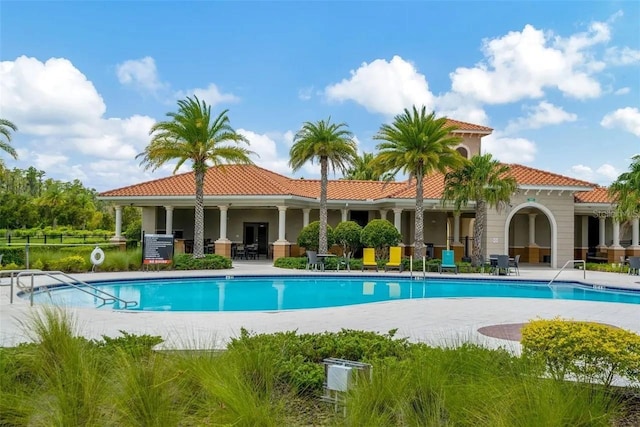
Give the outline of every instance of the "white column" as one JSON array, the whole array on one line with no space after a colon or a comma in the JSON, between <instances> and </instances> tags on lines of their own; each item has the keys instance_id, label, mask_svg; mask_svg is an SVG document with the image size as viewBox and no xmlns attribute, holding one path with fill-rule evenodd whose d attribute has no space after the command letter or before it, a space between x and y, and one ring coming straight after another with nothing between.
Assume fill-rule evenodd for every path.
<instances>
[{"instance_id":1,"label":"white column","mask_svg":"<svg viewBox=\"0 0 640 427\"><path fill-rule=\"evenodd\" d=\"M227 240L227 234L228 212L228 206L226 205L221 205L217 207L220 209L220 220L219 218L220 224L219 222L220 233L219 240L222 241Z\"/></svg>"},{"instance_id":2,"label":"white column","mask_svg":"<svg viewBox=\"0 0 640 427\"><path fill-rule=\"evenodd\" d=\"M304 208L303 210L302 208L303 216L303 227L305 227L309 225L309 218L311 209L309 208Z\"/></svg>"},{"instance_id":3,"label":"white column","mask_svg":"<svg viewBox=\"0 0 640 427\"><path fill-rule=\"evenodd\" d=\"M586 250L589 246L588 233L588 224L589 216L585 215L581 215L581 247Z\"/></svg>"},{"instance_id":4,"label":"white column","mask_svg":"<svg viewBox=\"0 0 640 427\"><path fill-rule=\"evenodd\" d=\"M172 206L165 206L165 233L168 234L173 234L173 215L174 207Z\"/></svg>"},{"instance_id":5,"label":"white column","mask_svg":"<svg viewBox=\"0 0 640 427\"><path fill-rule=\"evenodd\" d=\"M348 220L348 214L349 210L347 208L343 208L342 210L341 208L341 221L344 222Z\"/></svg>"},{"instance_id":6,"label":"white column","mask_svg":"<svg viewBox=\"0 0 640 427\"><path fill-rule=\"evenodd\" d=\"M381 218L382 219L387 219L387 217L388 209L381 209L379 210Z\"/></svg>"},{"instance_id":7,"label":"white column","mask_svg":"<svg viewBox=\"0 0 640 427\"><path fill-rule=\"evenodd\" d=\"M395 208L394 210L393 208L394 218L394 225L397 230L401 233L402 232L401 227L401 215L403 210L400 208Z\"/></svg>"},{"instance_id":8,"label":"white column","mask_svg":"<svg viewBox=\"0 0 640 427\"><path fill-rule=\"evenodd\" d=\"M632 221L632 241L631 246L635 248L639 246L640 244L639 239L640 241L640 220L638 217L634 217Z\"/></svg>"},{"instance_id":9,"label":"white column","mask_svg":"<svg viewBox=\"0 0 640 427\"><path fill-rule=\"evenodd\" d=\"M461 213L458 212L454 213L454 231L453 242L454 244L459 243L460 243L460 214Z\"/></svg>"},{"instance_id":10,"label":"white column","mask_svg":"<svg viewBox=\"0 0 640 427\"><path fill-rule=\"evenodd\" d=\"M287 207L285 206L278 206L279 216L278 240L278 241L282 242L286 242L285 236L286 224L286 213Z\"/></svg>"},{"instance_id":11,"label":"white column","mask_svg":"<svg viewBox=\"0 0 640 427\"><path fill-rule=\"evenodd\" d=\"M621 248L620 243L620 224L618 220L614 218L613 221L613 241L612 248L616 248L617 249Z\"/></svg>"},{"instance_id":12,"label":"white column","mask_svg":"<svg viewBox=\"0 0 640 427\"><path fill-rule=\"evenodd\" d=\"M530 213L528 214L529 218L529 246L536 246L535 237L535 219L537 215L536 213Z\"/></svg>"},{"instance_id":13,"label":"white column","mask_svg":"<svg viewBox=\"0 0 640 427\"><path fill-rule=\"evenodd\" d=\"M119 240L122 236L121 237L122 231L122 206L116 204L115 209L115 234L114 238Z\"/></svg>"},{"instance_id":14,"label":"white column","mask_svg":"<svg viewBox=\"0 0 640 427\"><path fill-rule=\"evenodd\" d=\"M597 245L601 248L606 248L605 239L605 235L606 217L602 216L600 217L599 218L599 245Z\"/></svg>"}]
</instances>

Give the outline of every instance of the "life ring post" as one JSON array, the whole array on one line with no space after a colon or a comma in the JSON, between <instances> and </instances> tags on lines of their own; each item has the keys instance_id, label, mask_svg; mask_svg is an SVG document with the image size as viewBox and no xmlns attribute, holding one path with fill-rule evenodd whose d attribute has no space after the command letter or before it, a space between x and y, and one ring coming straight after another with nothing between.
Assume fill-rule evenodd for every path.
<instances>
[{"instance_id":1,"label":"life ring post","mask_svg":"<svg viewBox=\"0 0 640 427\"><path fill-rule=\"evenodd\" d=\"M90 259L93 265L92 270L93 271L95 271L96 267L102 265L105 259L105 255L103 250L98 246L97 245L91 253L90 258Z\"/></svg>"}]
</instances>

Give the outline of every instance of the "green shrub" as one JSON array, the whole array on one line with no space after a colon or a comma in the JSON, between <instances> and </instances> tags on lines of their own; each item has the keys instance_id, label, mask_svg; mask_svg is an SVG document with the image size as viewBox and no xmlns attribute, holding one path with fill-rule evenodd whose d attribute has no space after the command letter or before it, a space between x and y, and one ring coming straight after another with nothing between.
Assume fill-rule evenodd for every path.
<instances>
[{"instance_id":1,"label":"green shrub","mask_svg":"<svg viewBox=\"0 0 640 427\"><path fill-rule=\"evenodd\" d=\"M147 356L151 354L154 346L163 342L164 340L159 336L154 336L146 334L142 335L135 335L119 329L121 336L113 337L102 335L102 340L96 340L92 343L97 347L109 352L115 353L120 350L137 359Z\"/></svg>"},{"instance_id":2,"label":"green shrub","mask_svg":"<svg viewBox=\"0 0 640 427\"><path fill-rule=\"evenodd\" d=\"M557 318L550 320L541 319L532 321L522 329L522 337L523 355L543 363L550 375L561 381L569 373L582 381L597 382L609 386L616 376L624 377L632 381L640 381L640 335L621 329L597 323L573 321Z\"/></svg>"},{"instance_id":3,"label":"green shrub","mask_svg":"<svg viewBox=\"0 0 640 427\"><path fill-rule=\"evenodd\" d=\"M376 249L376 257L379 259L386 258L386 249L390 246L396 246L401 240L401 234L392 223L384 219L375 219L370 222L362 229L360 242L366 247L372 247Z\"/></svg>"},{"instance_id":4,"label":"green shrub","mask_svg":"<svg viewBox=\"0 0 640 427\"><path fill-rule=\"evenodd\" d=\"M173 259L173 267L177 270L194 270L217 269L228 269L232 267L232 263L230 259L220 255L212 254L208 254L201 258L195 258L190 254L176 254Z\"/></svg>"},{"instance_id":5,"label":"green shrub","mask_svg":"<svg viewBox=\"0 0 640 427\"><path fill-rule=\"evenodd\" d=\"M24 247L0 247L0 254L3 254L3 258L2 263L7 264L13 263L19 265L25 265L25 251Z\"/></svg>"},{"instance_id":6,"label":"green shrub","mask_svg":"<svg viewBox=\"0 0 640 427\"><path fill-rule=\"evenodd\" d=\"M301 247L303 247L308 250L317 251L319 247L319 235L320 223L321 222L317 221L312 222L301 230L297 240L297 244ZM328 247L331 247L335 242L334 234L333 230L331 226L327 225L327 235Z\"/></svg>"},{"instance_id":7,"label":"green shrub","mask_svg":"<svg viewBox=\"0 0 640 427\"><path fill-rule=\"evenodd\" d=\"M307 262L307 257L280 257L274 261L274 267L290 269L305 269Z\"/></svg>"},{"instance_id":8,"label":"green shrub","mask_svg":"<svg viewBox=\"0 0 640 427\"><path fill-rule=\"evenodd\" d=\"M50 268L52 270L57 270L69 273L76 273L85 272L88 270L88 266L85 260L82 256L76 255L65 257L51 263Z\"/></svg>"},{"instance_id":9,"label":"green shrub","mask_svg":"<svg viewBox=\"0 0 640 427\"><path fill-rule=\"evenodd\" d=\"M357 223L353 221L342 221L335 227L334 234L335 242L341 246L345 255L350 252L352 253L358 250L361 246L360 238L362 230L362 227Z\"/></svg>"}]
</instances>

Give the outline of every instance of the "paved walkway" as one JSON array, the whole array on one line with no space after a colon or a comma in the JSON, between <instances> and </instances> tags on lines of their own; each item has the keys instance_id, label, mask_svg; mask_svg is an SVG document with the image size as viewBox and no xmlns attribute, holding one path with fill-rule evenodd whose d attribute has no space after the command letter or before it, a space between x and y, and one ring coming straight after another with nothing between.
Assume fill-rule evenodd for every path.
<instances>
[{"instance_id":1,"label":"paved walkway","mask_svg":"<svg viewBox=\"0 0 640 427\"><path fill-rule=\"evenodd\" d=\"M538 317L547 318L557 317L602 322L640 333L640 305L630 304L532 299L500 298L445 298L400 300L353 306L277 312L211 312L207 313L175 312L114 311L77 308L69 309L77 321L80 334L89 338L99 338L103 335L118 336L121 329L130 333L160 335L165 339L164 348L189 348L194 349L223 348L230 338L237 336L242 327L257 333L296 330L301 333L329 331L338 331L343 328L383 332L398 328L397 336L438 345L455 344L470 341L484 344L490 347L502 346L518 352L520 346L516 342L487 337L477 332L479 328L499 324L523 323ZM97 273L75 275L82 280L169 276L211 275L272 275L307 274L316 275L320 273L274 268L269 261L234 261L234 269L228 270L185 272L161 272ZM13 305L9 303L10 288L4 285L0 290L0 346L11 346L31 340L25 323L39 308L30 306L27 300L15 297ZM574 280L603 285L640 290L640 277L613 273L586 272L586 281L581 270L567 270L560 273L559 280ZM551 280L559 271L540 267L521 267L519 277L509 276L509 279ZM349 273L375 275L375 272L362 273L358 271ZM400 273L377 273L390 276ZM408 276L410 272L402 272L400 276ZM459 277L480 276L463 274ZM1 283L6 284L8 279L4 278Z\"/></svg>"}]
</instances>

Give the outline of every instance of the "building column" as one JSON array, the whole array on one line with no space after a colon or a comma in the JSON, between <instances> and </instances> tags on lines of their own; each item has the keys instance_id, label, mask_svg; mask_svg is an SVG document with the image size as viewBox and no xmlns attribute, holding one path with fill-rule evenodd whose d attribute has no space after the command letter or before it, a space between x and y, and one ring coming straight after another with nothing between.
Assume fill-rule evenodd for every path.
<instances>
[{"instance_id":1,"label":"building column","mask_svg":"<svg viewBox=\"0 0 640 427\"><path fill-rule=\"evenodd\" d=\"M341 221L344 222L348 220L348 214L349 210L347 208L343 208L342 210L341 208Z\"/></svg>"},{"instance_id":2,"label":"building column","mask_svg":"<svg viewBox=\"0 0 640 427\"><path fill-rule=\"evenodd\" d=\"M599 219L599 243L597 249L597 250L601 252L607 249L605 242L606 220L606 216L600 216Z\"/></svg>"},{"instance_id":3,"label":"building column","mask_svg":"<svg viewBox=\"0 0 640 427\"><path fill-rule=\"evenodd\" d=\"M174 207L172 206L164 206L165 210L165 233L173 235L173 215Z\"/></svg>"},{"instance_id":4,"label":"building column","mask_svg":"<svg viewBox=\"0 0 640 427\"><path fill-rule=\"evenodd\" d=\"M453 243L455 244L459 244L460 242L460 214L461 213L458 212L454 213L453 236Z\"/></svg>"},{"instance_id":5,"label":"building column","mask_svg":"<svg viewBox=\"0 0 640 427\"><path fill-rule=\"evenodd\" d=\"M122 237L122 206L116 204L115 209L115 234L114 239L121 239Z\"/></svg>"},{"instance_id":6,"label":"building column","mask_svg":"<svg viewBox=\"0 0 640 427\"><path fill-rule=\"evenodd\" d=\"M640 218L636 217L632 219L632 238L631 245L627 248L626 253L627 256L640 256Z\"/></svg>"},{"instance_id":7,"label":"building column","mask_svg":"<svg viewBox=\"0 0 640 427\"><path fill-rule=\"evenodd\" d=\"M290 256L290 243L286 239L286 214L287 206L278 206L279 219L278 226L278 240L274 242L273 247L273 257L274 261L281 257L286 257ZM308 213L305 215L308 223ZM304 215L304 209L303 212Z\"/></svg>"},{"instance_id":8,"label":"building column","mask_svg":"<svg viewBox=\"0 0 640 427\"><path fill-rule=\"evenodd\" d=\"M386 221L387 217L388 209L381 209L379 210L381 218L381 219L385 219Z\"/></svg>"},{"instance_id":9,"label":"building column","mask_svg":"<svg viewBox=\"0 0 640 427\"><path fill-rule=\"evenodd\" d=\"M540 249L535 240L536 229L535 224L537 213L528 213L529 221L529 243L526 249L527 258L527 262L534 264L540 263Z\"/></svg>"},{"instance_id":10,"label":"building column","mask_svg":"<svg viewBox=\"0 0 640 427\"><path fill-rule=\"evenodd\" d=\"M613 242L611 247L609 247L607 252L608 262L613 263L621 263L621 258L625 258L625 250L620 244L620 225L619 221L615 218L613 218Z\"/></svg>"},{"instance_id":11,"label":"building column","mask_svg":"<svg viewBox=\"0 0 640 427\"><path fill-rule=\"evenodd\" d=\"M309 225L309 220L311 208L304 208L302 209L303 215L303 227L305 227Z\"/></svg>"},{"instance_id":12,"label":"building column","mask_svg":"<svg viewBox=\"0 0 640 427\"><path fill-rule=\"evenodd\" d=\"M403 209L399 208L395 208L393 209L394 217L394 225L397 230L401 233L402 232L401 227L401 216Z\"/></svg>"},{"instance_id":13,"label":"building column","mask_svg":"<svg viewBox=\"0 0 640 427\"><path fill-rule=\"evenodd\" d=\"M219 238L215 242L215 254L227 257L231 257L232 247L232 243L227 237L228 211L228 205L219 205L218 207L220 211L219 225L220 233Z\"/></svg>"}]
</instances>

